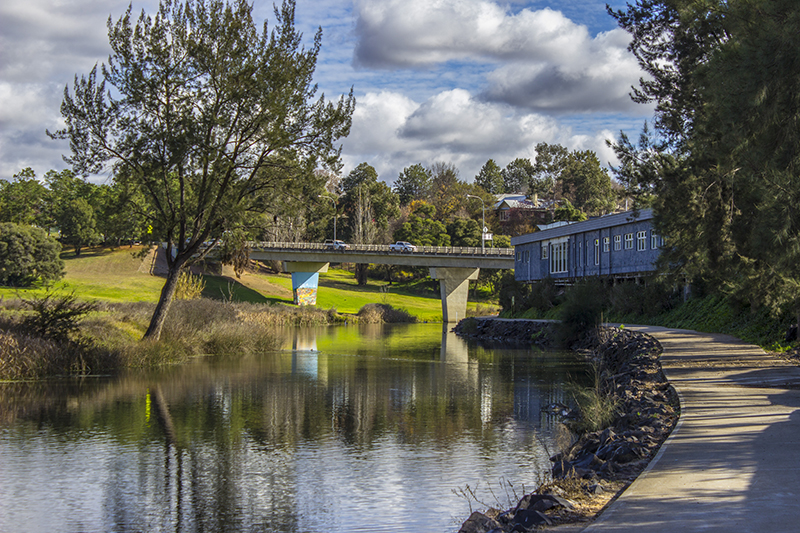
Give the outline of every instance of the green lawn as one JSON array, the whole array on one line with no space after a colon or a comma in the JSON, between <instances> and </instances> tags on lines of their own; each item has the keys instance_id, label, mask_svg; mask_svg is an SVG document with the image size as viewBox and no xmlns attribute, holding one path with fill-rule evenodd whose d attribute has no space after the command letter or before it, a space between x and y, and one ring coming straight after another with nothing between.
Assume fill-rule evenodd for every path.
<instances>
[{"instance_id":1,"label":"green lawn","mask_svg":"<svg viewBox=\"0 0 800 533\"><path fill-rule=\"evenodd\" d=\"M57 286L68 292L73 291L81 299L115 302L134 301L157 301L164 278L150 275L147 263L142 269L143 261L132 254L140 249L123 247L115 250L101 248L84 250L81 256L76 258L72 252L64 253L66 276ZM367 286L357 286L352 272L336 268L320 275L316 306L325 309L335 308L340 313L357 313L360 308L369 303L385 303L407 311L422 321L437 322L442 320L441 304L437 291L430 291L430 282L402 284L371 280ZM259 303L278 303L292 305L291 274L274 275L247 273L240 279L221 276L204 275L205 283L204 297ZM0 297L13 298L43 289L18 290L0 286ZM469 306L474 307L475 303L470 301Z\"/></svg>"}]
</instances>

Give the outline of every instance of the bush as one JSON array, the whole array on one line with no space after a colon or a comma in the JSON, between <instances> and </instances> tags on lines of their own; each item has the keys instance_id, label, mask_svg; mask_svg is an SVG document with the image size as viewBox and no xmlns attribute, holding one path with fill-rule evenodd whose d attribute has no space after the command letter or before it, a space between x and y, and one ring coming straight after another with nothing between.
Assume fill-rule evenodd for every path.
<instances>
[{"instance_id":1,"label":"bush","mask_svg":"<svg viewBox=\"0 0 800 533\"><path fill-rule=\"evenodd\" d=\"M176 286L174 299L179 300L192 300L200 298L205 287L205 279L200 275L194 275L190 272L184 270L179 277Z\"/></svg>"},{"instance_id":2,"label":"bush","mask_svg":"<svg viewBox=\"0 0 800 533\"><path fill-rule=\"evenodd\" d=\"M374 303L363 306L359 311L357 315L360 321L368 323L413 323L417 321L415 317L404 310L394 308L388 304L382 304Z\"/></svg>"},{"instance_id":3,"label":"bush","mask_svg":"<svg viewBox=\"0 0 800 533\"><path fill-rule=\"evenodd\" d=\"M28 286L37 281L48 282L57 280L62 278L64 274L64 262L60 259L61 245L54 239L50 237L40 228L9 223L1 223L0 228L0 284L15 286Z\"/></svg>"},{"instance_id":4,"label":"bush","mask_svg":"<svg viewBox=\"0 0 800 533\"><path fill-rule=\"evenodd\" d=\"M73 340L75 335L78 331L78 323L79 319L95 309L96 304L85 302L78 302L74 292L69 294L58 294L49 289L44 296L21 300L34 312L25 317L22 322L23 328L35 335L47 339L62 342Z\"/></svg>"},{"instance_id":5,"label":"bush","mask_svg":"<svg viewBox=\"0 0 800 533\"><path fill-rule=\"evenodd\" d=\"M603 319L603 314L608 302L607 290L600 280L591 279L577 283L566 291L564 302L560 309L560 323L557 329L557 334L562 345L569 346L579 341L588 335L596 338L596 332Z\"/></svg>"}]
</instances>

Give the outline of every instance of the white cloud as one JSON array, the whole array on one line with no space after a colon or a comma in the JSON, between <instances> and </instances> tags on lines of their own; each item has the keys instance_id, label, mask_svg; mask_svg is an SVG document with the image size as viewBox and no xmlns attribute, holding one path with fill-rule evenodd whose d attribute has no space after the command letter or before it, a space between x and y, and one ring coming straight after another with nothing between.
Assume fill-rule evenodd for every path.
<instances>
[{"instance_id":1,"label":"white cloud","mask_svg":"<svg viewBox=\"0 0 800 533\"><path fill-rule=\"evenodd\" d=\"M357 0L355 4L358 15L356 30L359 40L355 52L355 63L367 67L404 67L425 66L449 61L480 58L498 60L525 58L534 60L565 59L578 52L588 39L587 29L570 21L559 12L548 9L533 11L525 9L516 14L508 13L496 3L483 0Z\"/></svg>"},{"instance_id":2,"label":"white cloud","mask_svg":"<svg viewBox=\"0 0 800 533\"><path fill-rule=\"evenodd\" d=\"M520 113L507 105L482 101L471 96L467 91L457 89L438 93L422 103L417 103L397 92L370 93L359 99L350 135L344 144L345 173L364 161L374 166L384 181L391 184L404 167L421 162L426 166L438 161L453 163L460 169L462 179L470 181L490 157L503 166L516 157L535 157L535 144L541 142L574 144L571 131L546 116L530 112Z\"/></svg>"},{"instance_id":3,"label":"white cloud","mask_svg":"<svg viewBox=\"0 0 800 533\"><path fill-rule=\"evenodd\" d=\"M486 99L532 110L559 113L592 112L641 112L628 96L631 86L637 84L642 73L635 60L627 51L628 35L618 28L591 38L586 27L572 22L561 13L547 8L539 10L524 9L516 13L507 12L497 4L484 0L372 0L357 2L358 18L356 29L359 40L355 50L355 65L383 68L440 66L449 62L468 61L486 62L497 67L487 75L482 96Z\"/></svg>"}]
</instances>

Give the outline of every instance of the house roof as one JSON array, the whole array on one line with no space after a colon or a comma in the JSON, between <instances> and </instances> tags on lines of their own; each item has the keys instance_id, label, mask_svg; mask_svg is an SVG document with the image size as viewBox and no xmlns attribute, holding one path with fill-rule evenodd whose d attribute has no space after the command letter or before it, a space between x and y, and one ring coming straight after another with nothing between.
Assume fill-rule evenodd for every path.
<instances>
[{"instance_id":1,"label":"house roof","mask_svg":"<svg viewBox=\"0 0 800 533\"><path fill-rule=\"evenodd\" d=\"M644 209L637 211L629 211L607 215L580 222L574 222L553 227L550 225L542 230L511 238L511 245L513 246L525 244L562 237L584 232L597 230L617 226L635 221L641 221L653 219L652 209Z\"/></svg>"}]
</instances>

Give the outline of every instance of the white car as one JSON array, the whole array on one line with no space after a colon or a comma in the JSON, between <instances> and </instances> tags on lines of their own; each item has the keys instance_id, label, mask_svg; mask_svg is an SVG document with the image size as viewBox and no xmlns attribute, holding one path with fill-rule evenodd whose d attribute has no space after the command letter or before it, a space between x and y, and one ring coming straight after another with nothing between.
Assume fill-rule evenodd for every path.
<instances>
[{"instance_id":1,"label":"white car","mask_svg":"<svg viewBox=\"0 0 800 533\"><path fill-rule=\"evenodd\" d=\"M396 243L389 245L389 252L415 252L417 249L417 247L409 242L401 241L396 242Z\"/></svg>"},{"instance_id":2,"label":"white car","mask_svg":"<svg viewBox=\"0 0 800 533\"><path fill-rule=\"evenodd\" d=\"M339 251L343 251L348 249L349 245L344 242L340 240L329 240L324 241L324 248Z\"/></svg>"}]
</instances>

